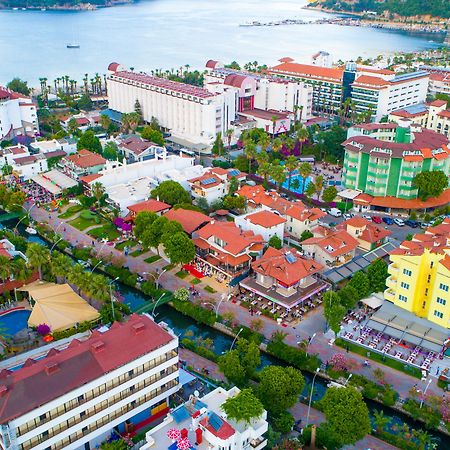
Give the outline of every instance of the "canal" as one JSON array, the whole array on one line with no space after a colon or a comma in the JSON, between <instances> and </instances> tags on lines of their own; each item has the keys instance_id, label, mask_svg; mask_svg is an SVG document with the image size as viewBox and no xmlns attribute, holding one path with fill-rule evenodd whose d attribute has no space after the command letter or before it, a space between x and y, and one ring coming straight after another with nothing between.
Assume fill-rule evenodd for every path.
<instances>
[{"instance_id":1,"label":"canal","mask_svg":"<svg viewBox=\"0 0 450 450\"><path fill-rule=\"evenodd\" d=\"M155 313L155 320L159 322L163 321L171 327L181 340L184 337L210 339L213 343L211 350L220 355L230 349L233 338L205 325L198 323L189 317L184 315L167 305L156 306ZM372 422L374 413L381 410L390 421L386 429L390 429L394 426L400 427L406 423L410 428L424 430L423 425L404 414L398 412L373 401L365 399L367 405L369 409ZM129 305L131 309L135 310L149 301L149 298L137 290L116 282L116 288L123 301ZM427 432L432 436L435 450L450 450L450 438L436 430L432 430ZM314 386L313 401L321 400L326 391L328 381L317 376ZM268 365L284 365L285 363L270 355L262 352L260 369ZM49 247L48 242L37 235L32 236L27 234L20 223L18 230L28 241L38 243ZM303 375L306 381L304 390L301 396L303 400L308 398L311 387L312 375L305 371Z\"/></svg>"}]
</instances>

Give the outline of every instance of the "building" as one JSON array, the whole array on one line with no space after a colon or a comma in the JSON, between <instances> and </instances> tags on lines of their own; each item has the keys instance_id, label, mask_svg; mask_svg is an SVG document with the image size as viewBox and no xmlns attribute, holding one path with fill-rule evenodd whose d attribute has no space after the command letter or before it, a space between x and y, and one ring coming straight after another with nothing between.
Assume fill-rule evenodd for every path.
<instances>
[{"instance_id":1,"label":"building","mask_svg":"<svg viewBox=\"0 0 450 450\"><path fill-rule=\"evenodd\" d=\"M313 107L316 112L338 114L344 103L348 98L355 107L354 113L370 115L376 122L392 111L426 101L429 78L428 72L420 71L397 76L394 72L367 66L358 66L352 62L347 63L344 68L338 67L328 67L295 63L291 58L282 58L279 64L269 69L269 73L288 78L298 79L312 86L314 91L313 98Z\"/></svg>"},{"instance_id":2,"label":"building","mask_svg":"<svg viewBox=\"0 0 450 450\"><path fill-rule=\"evenodd\" d=\"M37 115L37 107L30 98L22 94L14 92L0 86L0 140L7 139L11 139L15 136L22 135L28 135L34 137L39 131L39 127Z\"/></svg>"},{"instance_id":3,"label":"building","mask_svg":"<svg viewBox=\"0 0 450 450\"><path fill-rule=\"evenodd\" d=\"M292 205L286 212L285 217L287 221L285 225L285 231L291 236L298 240L301 239L304 232L309 231L319 225L319 220L328 214L318 208L308 208L300 201L295 201Z\"/></svg>"},{"instance_id":4,"label":"building","mask_svg":"<svg viewBox=\"0 0 450 450\"><path fill-rule=\"evenodd\" d=\"M430 74L430 78L429 82L428 93L430 96L434 96L437 94L443 94L450 95L450 69L445 67L425 66L421 66L419 70L424 70Z\"/></svg>"},{"instance_id":5,"label":"building","mask_svg":"<svg viewBox=\"0 0 450 450\"><path fill-rule=\"evenodd\" d=\"M14 145L0 149L0 167L4 167L6 165L13 166L15 158L21 158L30 155L29 149L25 146L21 144Z\"/></svg>"},{"instance_id":6,"label":"building","mask_svg":"<svg viewBox=\"0 0 450 450\"><path fill-rule=\"evenodd\" d=\"M75 339L63 350L52 349L41 359L28 359L20 369L13 371L6 370L1 371L0 406L1 439L0 447L5 450L38 450L51 449L78 450L95 448L116 428L122 431L131 430L137 417L150 421L159 411L168 410L168 397L179 390L178 373L178 339L173 333L162 328L146 315L132 315L126 323L114 323L107 332L94 331L87 340L81 341Z\"/></svg>"},{"instance_id":7,"label":"building","mask_svg":"<svg viewBox=\"0 0 450 450\"><path fill-rule=\"evenodd\" d=\"M266 191L262 185L258 185L252 186L248 185L244 185L235 193L247 199L247 211L254 212L262 209L270 211L275 211L284 217L289 209L291 208L294 203L281 197L276 191Z\"/></svg>"},{"instance_id":8,"label":"building","mask_svg":"<svg viewBox=\"0 0 450 450\"><path fill-rule=\"evenodd\" d=\"M163 215L170 221L175 221L179 223L187 234L191 236L195 232L202 227L211 222L211 218L208 216L198 211L191 210L187 210L182 208L172 209Z\"/></svg>"},{"instance_id":9,"label":"building","mask_svg":"<svg viewBox=\"0 0 450 450\"><path fill-rule=\"evenodd\" d=\"M256 257L260 255L264 247L264 238L260 235L256 235L250 231L244 232L237 227L234 222L222 222L212 221L201 228L193 235L196 248L197 260L207 269L211 270L213 275L217 273L225 277L227 281L233 283L233 280L238 279L249 272L251 265L252 257Z\"/></svg>"},{"instance_id":10,"label":"building","mask_svg":"<svg viewBox=\"0 0 450 450\"><path fill-rule=\"evenodd\" d=\"M131 135L120 140L118 145L119 151L123 154L126 159L128 163L141 162L150 159L154 159L156 154L161 154L165 152L164 148L154 143L140 137Z\"/></svg>"},{"instance_id":11,"label":"building","mask_svg":"<svg viewBox=\"0 0 450 450\"><path fill-rule=\"evenodd\" d=\"M405 127L392 123L354 125L348 131L348 138L343 144L345 151L345 155L342 179L344 187L350 189L357 189L369 195L384 197L390 196L402 199L415 199L418 195L418 191L412 183L415 175L424 171L441 170L450 176L450 157L449 140L444 135L416 126Z\"/></svg>"},{"instance_id":12,"label":"building","mask_svg":"<svg viewBox=\"0 0 450 450\"><path fill-rule=\"evenodd\" d=\"M389 276L386 283L387 288L384 294L385 299L404 309L445 328L450 328L450 219L445 219L441 225L428 228L424 234L416 234L411 241L404 241L399 247L390 253Z\"/></svg>"},{"instance_id":13,"label":"building","mask_svg":"<svg viewBox=\"0 0 450 450\"><path fill-rule=\"evenodd\" d=\"M171 205L160 201L156 199L149 199L147 200L130 205L126 208L129 210L129 214L127 216L127 220L133 221L137 214L141 212L153 212L160 216L167 212L171 209Z\"/></svg>"},{"instance_id":14,"label":"building","mask_svg":"<svg viewBox=\"0 0 450 450\"><path fill-rule=\"evenodd\" d=\"M286 219L274 212L262 209L262 210L245 214L240 216L235 217L235 223L242 231L250 231L257 235L261 235L266 243L269 241L271 237L276 236L283 242Z\"/></svg>"},{"instance_id":15,"label":"building","mask_svg":"<svg viewBox=\"0 0 450 450\"><path fill-rule=\"evenodd\" d=\"M219 131L224 137L227 130L231 128L231 123L236 119L235 102L235 93L231 91L211 92L206 89L140 73L123 70L118 64L112 63L108 68L110 74L107 79L109 108L120 113L129 113L134 111L136 100L140 103L144 121L150 122L153 117L157 119L160 125L174 137L185 141L189 144L211 147Z\"/></svg>"},{"instance_id":16,"label":"building","mask_svg":"<svg viewBox=\"0 0 450 450\"><path fill-rule=\"evenodd\" d=\"M210 204L222 198L229 193L230 182L233 177L236 179L239 184L245 182L246 178L246 173L241 172L237 169L233 168L229 169L223 169L219 167L215 167L207 170L202 176L190 179L188 182L192 196L196 199L203 198Z\"/></svg>"},{"instance_id":17,"label":"building","mask_svg":"<svg viewBox=\"0 0 450 450\"><path fill-rule=\"evenodd\" d=\"M331 267L338 267L348 262L354 258L359 242L345 230L334 230L319 226L312 230L314 236L305 240L301 243L305 256L313 259L319 263Z\"/></svg>"},{"instance_id":18,"label":"building","mask_svg":"<svg viewBox=\"0 0 450 450\"><path fill-rule=\"evenodd\" d=\"M227 391L223 388L217 388L204 396L200 398L193 396L185 403L176 408L168 414L164 421L146 433L146 443L140 450L165 449L177 445L167 436L170 429L176 429L180 431L180 437L184 436L197 450L220 450L224 449L243 450L247 449L258 450L265 448L267 444L267 440L264 436L268 429L267 412L264 410L260 417L252 419L250 423L239 422L227 417L221 407L227 399L236 396L241 391L236 386Z\"/></svg>"},{"instance_id":19,"label":"building","mask_svg":"<svg viewBox=\"0 0 450 450\"><path fill-rule=\"evenodd\" d=\"M268 247L263 256L252 263L252 268L254 275L247 277L239 283L241 287L259 295L286 308L292 308L304 302L328 287L328 284L317 278L317 274L321 272L324 266L313 260L304 258L296 249L285 247L279 250L272 247Z\"/></svg>"},{"instance_id":20,"label":"building","mask_svg":"<svg viewBox=\"0 0 450 450\"><path fill-rule=\"evenodd\" d=\"M15 279L13 274L5 275L0 286L0 294L3 294L5 292L10 292L15 289L20 287L27 283L29 283L38 279L38 274L36 270L28 280L23 281ZM23 252L16 250L15 246L7 239L5 238L0 240L0 256L12 260L16 258L20 258L27 262L28 260ZM0 349L4 348L4 343L0 343Z\"/></svg>"},{"instance_id":21,"label":"building","mask_svg":"<svg viewBox=\"0 0 450 450\"><path fill-rule=\"evenodd\" d=\"M97 153L94 153L83 148L76 153L63 158L58 164L62 171L75 180L80 180L82 176L97 174L105 167L107 160Z\"/></svg>"},{"instance_id":22,"label":"building","mask_svg":"<svg viewBox=\"0 0 450 450\"><path fill-rule=\"evenodd\" d=\"M391 235L391 231L383 227L361 217L355 216L339 224L338 228L344 230L358 241L358 247L366 251L371 251L382 245L386 242L387 237Z\"/></svg>"},{"instance_id":23,"label":"building","mask_svg":"<svg viewBox=\"0 0 450 450\"><path fill-rule=\"evenodd\" d=\"M62 139L44 140L32 142L30 145L30 149L32 153L51 153L57 151L63 151L67 154L71 154L76 153L77 149L77 141L72 138L64 138Z\"/></svg>"}]
</instances>

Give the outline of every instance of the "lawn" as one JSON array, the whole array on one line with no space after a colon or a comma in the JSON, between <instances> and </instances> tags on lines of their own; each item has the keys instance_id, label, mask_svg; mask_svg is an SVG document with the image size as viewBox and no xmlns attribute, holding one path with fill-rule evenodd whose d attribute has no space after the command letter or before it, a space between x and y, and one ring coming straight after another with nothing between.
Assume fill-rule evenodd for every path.
<instances>
[{"instance_id":1,"label":"lawn","mask_svg":"<svg viewBox=\"0 0 450 450\"><path fill-rule=\"evenodd\" d=\"M196 285L202 282L201 281L201 280L197 278L193 278L190 282L191 284Z\"/></svg>"},{"instance_id":2,"label":"lawn","mask_svg":"<svg viewBox=\"0 0 450 450\"><path fill-rule=\"evenodd\" d=\"M132 240L126 240L115 245L115 248L119 250L124 250L125 247L131 248L137 245L136 241Z\"/></svg>"},{"instance_id":3,"label":"lawn","mask_svg":"<svg viewBox=\"0 0 450 450\"><path fill-rule=\"evenodd\" d=\"M165 271L169 271L172 270L175 266L174 264L169 264L163 267L164 272Z\"/></svg>"},{"instance_id":4,"label":"lawn","mask_svg":"<svg viewBox=\"0 0 450 450\"><path fill-rule=\"evenodd\" d=\"M83 210L83 206L81 205L75 205L71 206L63 213L58 216L58 217L62 219L66 219L71 217L82 210Z\"/></svg>"},{"instance_id":5,"label":"lawn","mask_svg":"<svg viewBox=\"0 0 450 450\"><path fill-rule=\"evenodd\" d=\"M91 218L85 218L80 215L80 216L68 222L71 225L81 231L85 230L85 229L94 225L97 225L101 224L101 221L97 224L96 221Z\"/></svg>"},{"instance_id":6,"label":"lawn","mask_svg":"<svg viewBox=\"0 0 450 450\"><path fill-rule=\"evenodd\" d=\"M145 252L143 251L145 250L140 249L136 250L129 254L133 257L136 257L141 255Z\"/></svg>"},{"instance_id":7,"label":"lawn","mask_svg":"<svg viewBox=\"0 0 450 450\"><path fill-rule=\"evenodd\" d=\"M178 271L180 272L175 273L175 276L179 277L178 278L182 279L186 278L189 274L189 272L182 270Z\"/></svg>"},{"instance_id":8,"label":"lawn","mask_svg":"<svg viewBox=\"0 0 450 450\"><path fill-rule=\"evenodd\" d=\"M109 240L110 241L120 237L120 233L116 230L115 226L111 223L108 223L104 225L99 227L94 228L88 232L88 235L92 236L94 238L105 238Z\"/></svg>"},{"instance_id":9,"label":"lawn","mask_svg":"<svg viewBox=\"0 0 450 450\"><path fill-rule=\"evenodd\" d=\"M146 263L150 264L157 261L161 259L161 256L157 255L153 255L149 257L144 260Z\"/></svg>"},{"instance_id":10,"label":"lawn","mask_svg":"<svg viewBox=\"0 0 450 450\"><path fill-rule=\"evenodd\" d=\"M206 287L205 285L205 289L204 287L205 291L206 291L212 294L217 292L216 290L211 287L212 286L207 285Z\"/></svg>"}]
</instances>

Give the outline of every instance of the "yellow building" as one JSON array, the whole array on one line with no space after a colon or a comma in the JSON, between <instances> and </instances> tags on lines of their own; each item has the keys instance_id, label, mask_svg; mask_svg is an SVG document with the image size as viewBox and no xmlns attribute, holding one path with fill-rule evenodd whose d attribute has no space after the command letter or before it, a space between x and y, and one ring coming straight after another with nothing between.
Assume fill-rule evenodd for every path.
<instances>
[{"instance_id":1,"label":"yellow building","mask_svg":"<svg viewBox=\"0 0 450 450\"><path fill-rule=\"evenodd\" d=\"M450 219L446 219L441 225L428 228L424 234L416 234L411 241L404 241L399 248L390 253L389 275L385 292L385 299L396 305L445 328L450 328Z\"/></svg>"}]
</instances>

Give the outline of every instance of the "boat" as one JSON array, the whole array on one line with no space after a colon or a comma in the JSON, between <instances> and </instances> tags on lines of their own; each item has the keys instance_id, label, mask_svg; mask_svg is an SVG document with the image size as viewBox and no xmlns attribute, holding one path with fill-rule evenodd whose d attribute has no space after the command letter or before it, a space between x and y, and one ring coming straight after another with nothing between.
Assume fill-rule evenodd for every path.
<instances>
[{"instance_id":1,"label":"boat","mask_svg":"<svg viewBox=\"0 0 450 450\"><path fill-rule=\"evenodd\" d=\"M12 8L12 9L16 11L20 8L17 7Z\"/></svg>"},{"instance_id":2,"label":"boat","mask_svg":"<svg viewBox=\"0 0 450 450\"><path fill-rule=\"evenodd\" d=\"M28 226L25 230L28 234L35 235L37 234L37 230L30 226Z\"/></svg>"},{"instance_id":3,"label":"boat","mask_svg":"<svg viewBox=\"0 0 450 450\"><path fill-rule=\"evenodd\" d=\"M41 8L41 11L46 11L46 8Z\"/></svg>"},{"instance_id":4,"label":"boat","mask_svg":"<svg viewBox=\"0 0 450 450\"><path fill-rule=\"evenodd\" d=\"M70 49L75 49L80 48L80 44L73 43L69 43L65 46Z\"/></svg>"}]
</instances>

